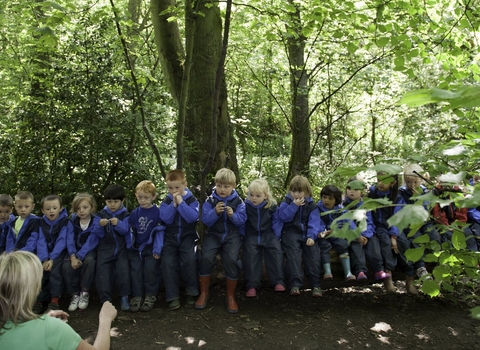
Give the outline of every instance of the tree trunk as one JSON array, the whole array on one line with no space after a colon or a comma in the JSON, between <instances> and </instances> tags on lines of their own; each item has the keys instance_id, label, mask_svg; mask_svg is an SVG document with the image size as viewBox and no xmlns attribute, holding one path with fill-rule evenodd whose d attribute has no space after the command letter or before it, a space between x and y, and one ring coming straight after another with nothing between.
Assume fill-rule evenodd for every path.
<instances>
[{"instance_id":1,"label":"tree trunk","mask_svg":"<svg viewBox=\"0 0 480 350\"><path fill-rule=\"evenodd\" d=\"M309 90L307 73L305 69L305 38L302 34L301 26L300 9L292 0L288 0L292 5L296 6L296 12L291 14L291 22L292 26L291 30L295 31L297 35L290 35L287 40L288 55L290 70L290 83L292 98L292 146L288 172L285 185L287 186L292 177L298 174L302 174L308 177L309 169L310 141L308 90Z\"/></svg>"}]
</instances>

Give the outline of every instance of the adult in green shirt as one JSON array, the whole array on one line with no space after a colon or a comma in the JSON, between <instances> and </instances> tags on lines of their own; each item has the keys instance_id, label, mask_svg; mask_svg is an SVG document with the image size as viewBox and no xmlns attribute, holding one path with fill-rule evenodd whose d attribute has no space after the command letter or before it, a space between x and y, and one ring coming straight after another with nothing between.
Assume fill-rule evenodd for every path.
<instances>
[{"instance_id":1,"label":"adult in green shirt","mask_svg":"<svg viewBox=\"0 0 480 350\"><path fill-rule=\"evenodd\" d=\"M70 350L85 350L89 349L106 350L110 348L110 332L111 324L117 313L115 307L109 302L104 303L99 315L99 322L98 333L93 346L85 341L67 324L68 314L62 311L52 311L48 314L39 316L32 312L32 308L40 291L43 268L41 263L37 256L29 252L23 251L17 251L0 255L0 349L45 350L49 349Z\"/></svg>"}]
</instances>

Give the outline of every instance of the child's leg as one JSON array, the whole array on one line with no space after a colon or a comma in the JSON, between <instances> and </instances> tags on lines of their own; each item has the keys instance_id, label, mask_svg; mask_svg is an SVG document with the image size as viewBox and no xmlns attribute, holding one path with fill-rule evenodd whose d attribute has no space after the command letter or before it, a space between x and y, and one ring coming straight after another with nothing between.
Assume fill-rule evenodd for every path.
<instances>
[{"instance_id":1,"label":"child's leg","mask_svg":"<svg viewBox=\"0 0 480 350\"><path fill-rule=\"evenodd\" d=\"M349 254L351 259L352 271L358 278L359 273L362 272L366 275L367 271L365 254L363 246L358 240L355 240L350 243Z\"/></svg>"},{"instance_id":2,"label":"child's leg","mask_svg":"<svg viewBox=\"0 0 480 350\"><path fill-rule=\"evenodd\" d=\"M239 256L242 244L241 234L235 233L233 234L228 234L223 243L221 250L221 256L223 265L225 270L226 282L226 291L227 311L231 313L238 313L238 306L235 297L235 291L237 283L237 279L242 269L242 263Z\"/></svg>"},{"instance_id":3,"label":"child's leg","mask_svg":"<svg viewBox=\"0 0 480 350\"><path fill-rule=\"evenodd\" d=\"M251 234L247 234L244 238L242 253L242 259L244 272L245 276L247 293L251 288L259 289L261 285L262 269L262 253L263 247L258 244L258 236L255 232Z\"/></svg>"},{"instance_id":4,"label":"child's leg","mask_svg":"<svg viewBox=\"0 0 480 350\"><path fill-rule=\"evenodd\" d=\"M320 263L320 249L318 244L314 244L314 245L310 247L303 243L303 251L302 255L303 261L305 268L306 273L309 279L312 288L320 287L321 284L320 279L321 272Z\"/></svg>"},{"instance_id":5,"label":"child's leg","mask_svg":"<svg viewBox=\"0 0 480 350\"><path fill-rule=\"evenodd\" d=\"M127 251L126 247L118 252L116 261L115 262L115 267L117 278L117 284L120 296L127 296L131 294L131 280L129 272L129 264Z\"/></svg>"},{"instance_id":6,"label":"child's leg","mask_svg":"<svg viewBox=\"0 0 480 350\"><path fill-rule=\"evenodd\" d=\"M127 254L129 262L129 271L131 279L131 289L133 298L143 298L144 294L144 280L143 269L144 261L140 257L138 250L128 250Z\"/></svg>"},{"instance_id":7,"label":"child's leg","mask_svg":"<svg viewBox=\"0 0 480 350\"><path fill-rule=\"evenodd\" d=\"M96 259L97 253L95 249L87 253L84 259L80 268L81 270L80 274L81 276L81 280L80 284L82 291L88 292L92 287L94 283L95 279L95 275Z\"/></svg>"},{"instance_id":8,"label":"child's leg","mask_svg":"<svg viewBox=\"0 0 480 350\"><path fill-rule=\"evenodd\" d=\"M352 272L351 273L350 257L348 253L349 249L349 245L348 241L342 238L332 238L331 244L336 250L339 256L341 262L345 277L347 280L351 281L356 279Z\"/></svg>"},{"instance_id":9,"label":"child's leg","mask_svg":"<svg viewBox=\"0 0 480 350\"><path fill-rule=\"evenodd\" d=\"M70 259L66 259L68 260L64 260L62 267L62 274L65 282L66 288L67 293L71 295L78 294L80 293L80 288L79 269L74 269L72 268Z\"/></svg>"},{"instance_id":10,"label":"child's leg","mask_svg":"<svg viewBox=\"0 0 480 350\"><path fill-rule=\"evenodd\" d=\"M284 256L280 240L273 234L268 237L265 237L265 241L264 256L266 271L272 285L276 286L279 285L285 287L284 266ZM279 287L277 288L280 290L283 288Z\"/></svg>"},{"instance_id":11,"label":"child's leg","mask_svg":"<svg viewBox=\"0 0 480 350\"><path fill-rule=\"evenodd\" d=\"M182 239L179 249L180 257L181 272L183 280L185 284L187 296L199 296L198 275L198 267L197 263L198 259L197 254L197 250L195 249L197 242L197 236L192 234L187 236ZM191 300L187 297L187 301Z\"/></svg>"},{"instance_id":12,"label":"child's leg","mask_svg":"<svg viewBox=\"0 0 480 350\"><path fill-rule=\"evenodd\" d=\"M318 238L316 244L319 246L321 259L321 265L323 268L323 273L324 279L328 280L333 278L332 271L331 273L330 255L330 251L332 248L332 246L330 242L327 238Z\"/></svg>"},{"instance_id":13,"label":"child's leg","mask_svg":"<svg viewBox=\"0 0 480 350\"><path fill-rule=\"evenodd\" d=\"M302 287L303 283L302 254L302 250L301 241L303 240L301 234L289 231L288 231L282 234L282 246L286 256L286 267L285 271L288 282L289 288Z\"/></svg>"},{"instance_id":14,"label":"child's leg","mask_svg":"<svg viewBox=\"0 0 480 350\"><path fill-rule=\"evenodd\" d=\"M180 265L179 254L178 250L179 246L175 236L171 235L166 235L161 257L160 262L161 270L165 283L166 301L169 302L176 300L180 298L179 283L179 273Z\"/></svg>"},{"instance_id":15,"label":"child's leg","mask_svg":"<svg viewBox=\"0 0 480 350\"><path fill-rule=\"evenodd\" d=\"M112 289L112 278L114 271L113 258L112 252L105 250L103 251L99 251L97 258L96 281L96 286L100 301L101 304L107 301L113 302Z\"/></svg>"},{"instance_id":16,"label":"child's leg","mask_svg":"<svg viewBox=\"0 0 480 350\"><path fill-rule=\"evenodd\" d=\"M51 303L58 305L58 301L59 297L63 294L64 288L64 283L62 273L62 269L66 254L66 250L54 260L52 268L50 274L50 287Z\"/></svg>"},{"instance_id":17,"label":"child's leg","mask_svg":"<svg viewBox=\"0 0 480 350\"><path fill-rule=\"evenodd\" d=\"M387 229L383 227L377 227L376 231L375 233L379 241L382 256L386 270L390 271L394 271L396 264L396 259L393 254L391 243L391 239Z\"/></svg>"},{"instance_id":18,"label":"child's leg","mask_svg":"<svg viewBox=\"0 0 480 350\"><path fill-rule=\"evenodd\" d=\"M378 239L375 235L370 237L367 243L363 248L368 262L374 273L381 272L379 271L384 271L383 258L382 259L380 244Z\"/></svg>"},{"instance_id":19,"label":"child's leg","mask_svg":"<svg viewBox=\"0 0 480 350\"><path fill-rule=\"evenodd\" d=\"M200 295L195 304L195 309L201 309L205 308L209 297L209 292L210 278L213 267L215 263L216 256L220 250L221 246L221 236L213 233L210 233L205 235L202 243L202 247L198 265L200 278Z\"/></svg>"}]
</instances>

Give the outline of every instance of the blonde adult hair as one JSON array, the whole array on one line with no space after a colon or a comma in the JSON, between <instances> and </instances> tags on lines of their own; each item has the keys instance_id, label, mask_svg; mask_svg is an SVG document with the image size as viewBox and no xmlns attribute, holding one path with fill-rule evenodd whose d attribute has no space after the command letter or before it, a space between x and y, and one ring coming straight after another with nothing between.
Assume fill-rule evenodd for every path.
<instances>
[{"instance_id":1,"label":"blonde adult hair","mask_svg":"<svg viewBox=\"0 0 480 350\"><path fill-rule=\"evenodd\" d=\"M270 190L270 189L269 185L267 181L263 179L257 179L252 181L248 187L248 195L249 197L252 192L255 193L261 193L265 195L267 204L266 203L265 208L268 208L275 204L276 204L276 202Z\"/></svg>"},{"instance_id":2,"label":"blonde adult hair","mask_svg":"<svg viewBox=\"0 0 480 350\"><path fill-rule=\"evenodd\" d=\"M92 208L91 212L94 213L96 212L96 202L93 196L87 193L80 193L75 196L72 202L71 211L71 213L76 213L78 210L82 201L86 201L90 204Z\"/></svg>"},{"instance_id":3,"label":"blonde adult hair","mask_svg":"<svg viewBox=\"0 0 480 350\"><path fill-rule=\"evenodd\" d=\"M290 182L289 189L290 192L296 191L303 192L305 193L305 197L312 197L313 193L313 191L311 185L306 177L299 175L295 175Z\"/></svg>"},{"instance_id":4,"label":"blonde adult hair","mask_svg":"<svg viewBox=\"0 0 480 350\"><path fill-rule=\"evenodd\" d=\"M423 177L424 171L424 170L420 165L416 164L409 164L405 166L403 170L403 181L405 182L406 177L416 177L423 181L424 180L420 178L417 173L421 174Z\"/></svg>"},{"instance_id":5,"label":"blonde adult hair","mask_svg":"<svg viewBox=\"0 0 480 350\"><path fill-rule=\"evenodd\" d=\"M222 168L217 171L217 172L215 176L215 183L217 183L235 186L236 184L236 178L235 173L231 170L226 168Z\"/></svg>"},{"instance_id":6,"label":"blonde adult hair","mask_svg":"<svg viewBox=\"0 0 480 350\"><path fill-rule=\"evenodd\" d=\"M5 322L10 321L17 325L21 323L40 317L31 311L41 288L41 281L43 273L42 265L38 257L32 253L25 251L17 251L0 255L0 332L5 331Z\"/></svg>"},{"instance_id":7,"label":"blonde adult hair","mask_svg":"<svg viewBox=\"0 0 480 350\"><path fill-rule=\"evenodd\" d=\"M155 197L156 193L156 188L152 181L148 180L143 180L137 185L135 191L136 193L141 192L148 193Z\"/></svg>"}]
</instances>

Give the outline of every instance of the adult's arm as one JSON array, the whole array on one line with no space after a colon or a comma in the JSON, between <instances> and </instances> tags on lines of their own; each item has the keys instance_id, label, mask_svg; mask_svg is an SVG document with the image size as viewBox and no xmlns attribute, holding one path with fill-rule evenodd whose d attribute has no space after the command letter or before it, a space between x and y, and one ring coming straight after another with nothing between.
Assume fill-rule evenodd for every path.
<instances>
[{"instance_id":1,"label":"adult's arm","mask_svg":"<svg viewBox=\"0 0 480 350\"><path fill-rule=\"evenodd\" d=\"M117 311L113 305L109 302L105 302L102 307L99 314L99 323L97 335L93 346L87 342L82 339L79 345L78 344L77 350L110 350L110 334L111 324L117 315Z\"/></svg>"}]
</instances>

